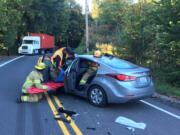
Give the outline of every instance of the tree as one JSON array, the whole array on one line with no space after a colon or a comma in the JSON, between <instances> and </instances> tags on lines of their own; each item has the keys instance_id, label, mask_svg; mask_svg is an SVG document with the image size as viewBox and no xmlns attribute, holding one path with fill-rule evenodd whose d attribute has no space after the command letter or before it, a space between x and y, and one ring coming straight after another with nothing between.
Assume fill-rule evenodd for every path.
<instances>
[{"instance_id":1,"label":"tree","mask_svg":"<svg viewBox=\"0 0 180 135\"><path fill-rule=\"evenodd\" d=\"M2 0L0 3L0 18L1 16L0 25L0 43L4 46L8 48L12 47L13 46L16 39L17 29L18 26L20 22L21 15L19 9L21 1L15 0Z\"/></svg>"},{"instance_id":2,"label":"tree","mask_svg":"<svg viewBox=\"0 0 180 135\"><path fill-rule=\"evenodd\" d=\"M166 0L159 0L161 1L155 3L158 7L154 15L156 21L157 29L157 37L156 35L157 44L156 48L159 50L158 52L160 59L159 61L160 69L163 73L165 77L165 81L166 80L172 84L180 86L180 76L179 78L180 70L180 40L179 42L180 36L180 24L179 20L180 16L179 13L180 5L180 1L178 0L170 0L172 1Z\"/></svg>"},{"instance_id":3,"label":"tree","mask_svg":"<svg viewBox=\"0 0 180 135\"><path fill-rule=\"evenodd\" d=\"M152 14L153 11L156 10L156 6L154 4L143 2L139 2L139 3L131 5L129 7L126 11L126 12L123 19L123 27L121 37L126 45L129 51L129 53L136 63L140 64L144 63L147 58L149 58L149 56L147 54L148 49L150 49L150 47L154 45L155 34L156 32L156 27L153 15Z\"/></svg>"},{"instance_id":4,"label":"tree","mask_svg":"<svg viewBox=\"0 0 180 135\"><path fill-rule=\"evenodd\" d=\"M98 4L95 6L100 6L98 7L99 9L98 18L95 18L95 22L93 22L90 28L90 39L92 39L90 43L91 49L97 43L113 43L113 44L118 46L121 44L120 33L120 32L122 28L122 21L123 15L126 9L126 7L128 3L124 0L104 0L102 1L98 1Z\"/></svg>"},{"instance_id":5,"label":"tree","mask_svg":"<svg viewBox=\"0 0 180 135\"><path fill-rule=\"evenodd\" d=\"M81 12L81 8L77 3L76 4L74 0L69 0L67 3L67 7L68 11L67 9L68 17L68 23L67 30L65 34L66 34L66 37L64 38L66 41L66 46L72 47L73 48L77 48L81 41L84 34L84 28L85 26L84 21L84 17Z\"/></svg>"}]
</instances>

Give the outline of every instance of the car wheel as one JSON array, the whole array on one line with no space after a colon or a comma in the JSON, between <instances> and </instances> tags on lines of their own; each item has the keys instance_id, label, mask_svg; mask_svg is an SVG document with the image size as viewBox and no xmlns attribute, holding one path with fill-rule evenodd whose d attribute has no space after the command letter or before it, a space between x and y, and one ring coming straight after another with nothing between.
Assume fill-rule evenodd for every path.
<instances>
[{"instance_id":1,"label":"car wheel","mask_svg":"<svg viewBox=\"0 0 180 135\"><path fill-rule=\"evenodd\" d=\"M98 86L92 86L89 90L88 97L90 102L94 105L98 106L102 106L106 105L107 101L107 97L106 94L102 88Z\"/></svg>"}]
</instances>

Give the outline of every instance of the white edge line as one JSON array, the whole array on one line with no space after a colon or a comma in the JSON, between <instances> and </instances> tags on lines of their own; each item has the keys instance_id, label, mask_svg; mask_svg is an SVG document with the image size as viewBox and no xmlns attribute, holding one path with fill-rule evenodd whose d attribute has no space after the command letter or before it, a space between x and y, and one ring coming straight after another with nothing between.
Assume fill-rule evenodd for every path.
<instances>
[{"instance_id":1,"label":"white edge line","mask_svg":"<svg viewBox=\"0 0 180 135\"><path fill-rule=\"evenodd\" d=\"M143 100L140 100L141 102L154 108L167 114L180 120L180 116L177 115L163 109L150 103Z\"/></svg>"},{"instance_id":2,"label":"white edge line","mask_svg":"<svg viewBox=\"0 0 180 135\"><path fill-rule=\"evenodd\" d=\"M24 56L20 56L15 58L3 63L3 64L0 65L0 67L2 67L14 61L23 57L25 56L23 55Z\"/></svg>"}]
</instances>

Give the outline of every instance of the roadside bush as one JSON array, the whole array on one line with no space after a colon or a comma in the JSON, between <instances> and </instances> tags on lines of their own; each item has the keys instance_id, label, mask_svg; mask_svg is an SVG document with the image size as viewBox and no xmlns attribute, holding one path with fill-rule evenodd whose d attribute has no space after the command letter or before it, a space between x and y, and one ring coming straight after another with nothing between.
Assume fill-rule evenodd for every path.
<instances>
[{"instance_id":1,"label":"roadside bush","mask_svg":"<svg viewBox=\"0 0 180 135\"><path fill-rule=\"evenodd\" d=\"M175 86L180 87L180 71L174 71L176 72L167 73L165 74L167 82Z\"/></svg>"}]
</instances>

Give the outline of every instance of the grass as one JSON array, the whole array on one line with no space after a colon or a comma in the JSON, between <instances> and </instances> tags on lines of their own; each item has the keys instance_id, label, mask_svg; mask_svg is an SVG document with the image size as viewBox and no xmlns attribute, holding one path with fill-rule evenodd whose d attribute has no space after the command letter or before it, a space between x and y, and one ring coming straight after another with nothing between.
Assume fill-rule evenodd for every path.
<instances>
[{"instance_id":1,"label":"grass","mask_svg":"<svg viewBox=\"0 0 180 135\"><path fill-rule=\"evenodd\" d=\"M169 96L176 97L180 98L180 88L178 87L171 86L171 85L164 82L158 82L160 81L156 82L156 92L157 92L161 94Z\"/></svg>"}]
</instances>

